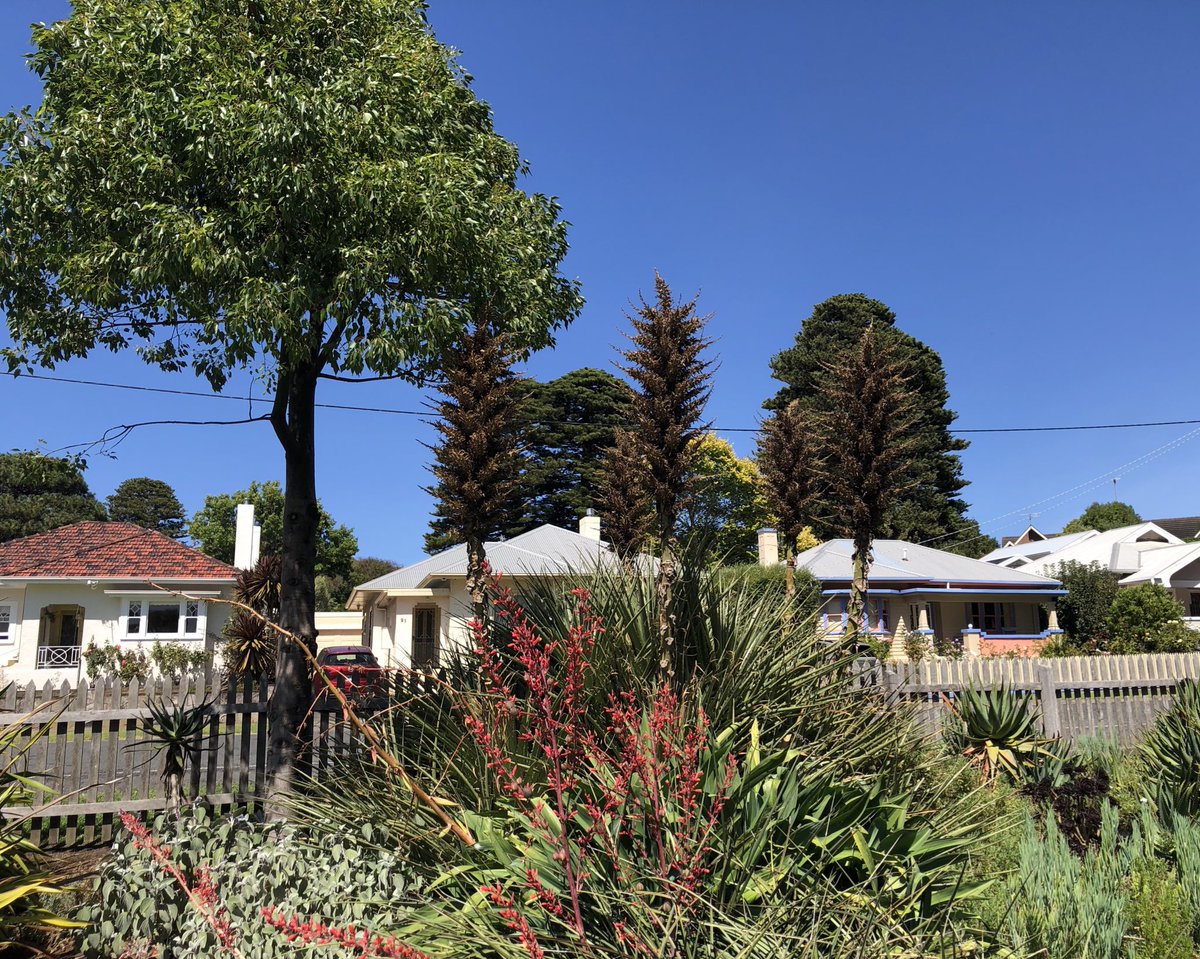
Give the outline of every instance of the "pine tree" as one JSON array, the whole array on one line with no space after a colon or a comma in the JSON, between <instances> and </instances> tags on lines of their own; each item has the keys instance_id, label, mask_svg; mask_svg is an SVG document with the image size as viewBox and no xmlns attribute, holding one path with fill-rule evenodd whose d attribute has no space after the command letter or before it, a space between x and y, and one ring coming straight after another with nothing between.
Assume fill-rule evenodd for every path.
<instances>
[{"instance_id":1,"label":"pine tree","mask_svg":"<svg viewBox=\"0 0 1200 959\"><path fill-rule=\"evenodd\" d=\"M802 533L816 523L815 509L825 487L819 440L819 425L815 414L793 401L763 423L758 443L757 462L767 490L767 497L775 514L779 535L783 543L786 562L786 590L788 597L793 597L796 560L796 545Z\"/></svg>"},{"instance_id":2,"label":"pine tree","mask_svg":"<svg viewBox=\"0 0 1200 959\"><path fill-rule=\"evenodd\" d=\"M688 491L688 478L694 459L694 443L708 427L700 420L711 389L712 364L701 356L711 342L701 334L708 317L697 314L695 300L676 302L666 281L656 273L654 305L643 300L630 320L633 326L632 347L620 353L629 364L620 368L637 384L633 404L634 437L645 466L641 480L642 490L653 507L652 532L661 550L656 589L659 609L659 635L662 646L660 668L669 673L672 663L671 595L677 575L677 525Z\"/></svg>"},{"instance_id":3,"label":"pine tree","mask_svg":"<svg viewBox=\"0 0 1200 959\"><path fill-rule=\"evenodd\" d=\"M440 417L434 424L441 440L431 448L436 460L429 468L438 483L425 491L438 498L440 513L468 546L467 590L471 597L475 616L481 623L486 616L485 541L506 511L516 488L520 463L518 381L511 368L512 358L504 337L493 332L491 307L485 305L477 311L473 329L464 333L457 344L446 351L443 363L445 382L439 387L444 398L435 405Z\"/></svg>"},{"instance_id":4,"label":"pine tree","mask_svg":"<svg viewBox=\"0 0 1200 959\"><path fill-rule=\"evenodd\" d=\"M856 642L863 627L873 543L892 505L921 480L922 418L912 396L908 377L894 347L880 336L874 326L867 326L855 348L838 363L829 365L819 384L825 410L820 416L820 439L832 528L852 539L854 571L847 613L847 641Z\"/></svg>"},{"instance_id":5,"label":"pine tree","mask_svg":"<svg viewBox=\"0 0 1200 959\"><path fill-rule=\"evenodd\" d=\"M116 522L127 522L160 532L174 539L183 539L186 534L185 512L173 488L167 482L146 477L139 477L124 480L108 498L107 503L109 520Z\"/></svg>"}]
</instances>

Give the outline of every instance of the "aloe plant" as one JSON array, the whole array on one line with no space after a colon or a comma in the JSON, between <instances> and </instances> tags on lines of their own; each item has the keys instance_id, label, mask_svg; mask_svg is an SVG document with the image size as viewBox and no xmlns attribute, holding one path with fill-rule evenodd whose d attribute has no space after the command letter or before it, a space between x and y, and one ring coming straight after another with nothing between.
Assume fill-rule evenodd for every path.
<instances>
[{"instance_id":1,"label":"aloe plant","mask_svg":"<svg viewBox=\"0 0 1200 959\"><path fill-rule=\"evenodd\" d=\"M1180 682L1173 705L1160 715L1143 740L1140 751L1152 795L1161 811L1195 818L1200 812L1200 686L1190 681Z\"/></svg>"},{"instance_id":2,"label":"aloe plant","mask_svg":"<svg viewBox=\"0 0 1200 959\"><path fill-rule=\"evenodd\" d=\"M199 741L204 731L211 700L191 707L161 702L149 702L147 709L149 716L143 730L145 737L143 743L164 754L163 771L162 775L169 810L178 808L182 790L182 777L189 759L194 760L201 752Z\"/></svg>"},{"instance_id":3,"label":"aloe plant","mask_svg":"<svg viewBox=\"0 0 1200 959\"><path fill-rule=\"evenodd\" d=\"M1067 750L1060 740L1043 738L1040 729L1040 717L1031 697L1019 695L1002 686L990 689L964 688L955 703L946 701L956 720L947 726L946 738L951 747L978 768L985 782L993 782L1001 772L1017 783L1040 777L1064 759Z\"/></svg>"}]
</instances>

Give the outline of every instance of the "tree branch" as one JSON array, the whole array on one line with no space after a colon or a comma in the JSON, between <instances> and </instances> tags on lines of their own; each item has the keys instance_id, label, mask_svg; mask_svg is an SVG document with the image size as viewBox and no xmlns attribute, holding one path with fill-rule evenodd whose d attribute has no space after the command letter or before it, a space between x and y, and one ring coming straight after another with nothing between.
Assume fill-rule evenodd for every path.
<instances>
[{"instance_id":1,"label":"tree branch","mask_svg":"<svg viewBox=\"0 0 1200 959\"><path fill-rule=\"evenodd\" d=\"M364 737L374 753L396 774L417 799L431 811L445 827L469 847L475 847L479 844L468 828L450 816L445 810L445 804L456 805L452 801L435 798L421 788L401 763L387 748L379 734L359 716L354 707L328 675L302 637L280 626L253 607L239 601L208 596L202 597L151 583L151 585L165 593L189 600L225 605L239 610L262 622L265 626L299 649L311 668L338 702L351 725ZM446 688L451 690L450 684L441 683Z\"/></svg>"},{"instance_id":2,"label":"tree branch","mask_svg":"<svg viewBox=\"0 0 1200 959\"><path fill-rule=\"evenodd\" d=\"M97 447L101 447L101 453L106 453L122 443L135 429L146 426L171 425L205 426L218 425L239 425L266 421L269 417L265 415L234 420L211 420L203 421L167 420L147 421L110 427L97 439L89 442L66 445L50 451L51 455L71 450L81 450L88 452Z\"/></svg>"}]
</instances>

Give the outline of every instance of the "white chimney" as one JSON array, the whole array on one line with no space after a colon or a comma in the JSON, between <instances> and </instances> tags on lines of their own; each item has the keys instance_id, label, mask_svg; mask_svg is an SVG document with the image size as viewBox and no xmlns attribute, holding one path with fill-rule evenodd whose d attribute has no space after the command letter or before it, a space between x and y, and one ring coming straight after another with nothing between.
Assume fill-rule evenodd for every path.
<instances>
[{"instance_id":1,"label":"white chimney","mask_svg":"<svg viewBox=\"0 0 1200 959\"><path fill-rule=\"evenodd\" d=\"M776 530L768 528L758 530L758 559L761 566L768 567L777 565L779 561L779 555L778 536Z\"/></svg>"},{"instance_id":2,"label":"white chimney","mask_svg":"<svg viewBox=\"0 0 1200 959\"><path fill-rule=\"evenodd\" d=\"M235 516L234 566L240 569L251 569L257 561L258 551L261 531L254 521L255 508L252 503L237 504Z\"/></svg>"},{"instance_id":3,"label":"white chimney","mask_svg":"<svg viewBox=\"0 0 1200 959\"><path fill-rule=\"evenodd\" d=\"M584 537L599 542L601 539L601 523L600 518L593 509L589 508L584 516L579 519L579 534Z\"/></svg>"}]
</instances>

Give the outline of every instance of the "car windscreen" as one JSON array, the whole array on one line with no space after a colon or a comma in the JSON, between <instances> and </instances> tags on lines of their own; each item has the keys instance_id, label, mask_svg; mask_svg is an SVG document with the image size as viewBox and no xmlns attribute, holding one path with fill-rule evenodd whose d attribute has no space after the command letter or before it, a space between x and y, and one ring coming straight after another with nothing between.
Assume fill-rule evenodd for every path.
<instances>
[{"instance_id":1,"label":"car windscreen","mask_svg":"<svg viewBox=\"0 0 1200 959\"><path fill-rule=\"evenodd\" d=\"M324 661L324 666L378 666L372 653L359 653L349 652L330 654Z\"/></svg>"}]
</instances>

